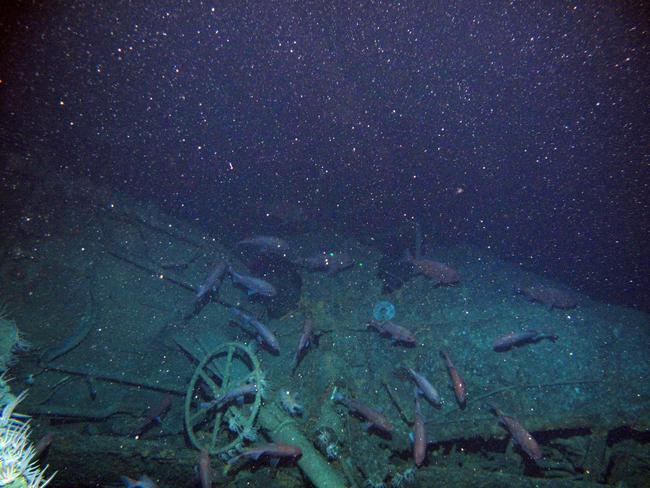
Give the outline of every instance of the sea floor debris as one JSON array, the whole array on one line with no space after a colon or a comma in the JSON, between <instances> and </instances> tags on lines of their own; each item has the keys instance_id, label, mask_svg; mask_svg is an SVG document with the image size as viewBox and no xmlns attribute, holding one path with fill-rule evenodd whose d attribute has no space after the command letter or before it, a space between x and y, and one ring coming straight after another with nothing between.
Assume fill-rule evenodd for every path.
<instances>
[{"instance_id":1,"label":"sea floor debris","mask_svg":"<svg viewBox=\"0 0 650 488\"><path fill-rule=\"evenodd\" d=\"M331 470L360 486L366 478L377 484L405 486L414 476L418 483L462 473L460 465L473 472L472 479L511 479L524 476L544 484L549 479L587 483L636 478L632 472L643 472L647 429L640 419L649 418L648 385L636 383L632 379L647 376L648 317L640 312L598 303L580 295L578 309L549 309L510 293L512 283L535 283L541 280L473 247L439 248L442 261L456 264L463 279L458 285L435 288L427 277L407 278L389 298L416 339L409 349L363 329L381 295L382 285L373 270L382 257L378 251L351 240L335 242L365 263L331 275L302 271L301 308L266 321L282 346L280 355L271 355L240 329L230 325L229 309L235 305L254 317L264 317L265 304L226 283L195 313L196 286L215 262L238 260L226 246L167 216L133 210L139 204L126 201L119 211L78 209L91 224L82 232L106 237L100 245L90 238L86 256L94 256L90 268L69 244L53 239L40 247L50 261L46 270L43 259L24 260L38 280L16 283L13 291L28 336L41 355L73 338L74 347L39 366L37 352L22 355L13 367L17 378L33 378L33 392L23 405L43 427L73 437L72 426L103 440L97 451L85 453L66 445L66 452L50 452L50 464L105 451L128 463L117 448L127 442L114 424L132 424L144 405L167 392L174 394L168 415L134 449L147 449L146 461L157 468L166 483L179 478L166 456L151 454L151 443L162 441L180 459L195 459L196 454L184 439L182 394L192 373L210 351L226 343L240 342L257 358L243 361L232 371L242 381L259 361L259 387L268 394L251 426L235 412L237 401L222 412L219 448L238 441L224 452L232 457L240 448L275 437L281 441L288 432L299 436ZM408 437L413 425L413 382L395 377L394 370L403 366L425 374L441 395L441 408L422 402L430 442L425 463L415 472ZM367 434L362 421L344 412L328 412L333 385L383 412L395 427L391 439ZM508 447L507 434L484 405L491 400L519 421L538 440L548 464L546 469L530 465L516 447ZM289 373L305 310L311 312L317 329L331 331L304 357L293 376ZM545 340L495 353L494 339L512 331L542 326L558 334L558 341ZM221 390L226 361L196 377L200 385L190 398L190 406L197 406ZM467 390L463 410L448 387L451 380L437 352L447 350ZM83 321L82 335L77 335L88 297L80 292L71 298L70 290L81 288L95 271L92 333L86 333L91 321ZM607 443L591 441L589 450L576 441L591 431L606 435ZM315 246L323 237L323 232L298 237L301 247ZM287 391L295 395L287 412L280 409L274 400ZM97 465L88 462L87 481L98 475ZM267 468L237 476L268 477ZM87 375L93 378L95 398L88 394ZM69 397L80 399L67 411L62 408ZM299 480L302 467L286 466ZM181 267L158 266L170 262L186 263ZM558 432L570 439L562 446ZM182 347L168 337L173 331ZM199 437L210 440L210 428ZM273 404L271 420L264 411ZM485 281L485 269L495 270ZM105 399L120 398L119 406ZM242 402L247 410L255 401ZM113 255L104 250L108 241ZM59 384L66 375L74 378Z\"/></svg>"}]
</instances>

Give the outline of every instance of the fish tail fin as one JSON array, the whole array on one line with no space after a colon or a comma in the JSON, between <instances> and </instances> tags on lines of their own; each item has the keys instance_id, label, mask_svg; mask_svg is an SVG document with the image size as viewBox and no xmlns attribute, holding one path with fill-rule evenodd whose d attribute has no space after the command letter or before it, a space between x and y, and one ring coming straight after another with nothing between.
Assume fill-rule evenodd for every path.
<instances>
[{"instance_id":1,"label":"fish tail fin","mask_svg":"<svg viewBox=\"0 0 650 488\"><path fill-rule=\"evenodd\" d=\"M444 350L440 350L439 353L440 355L447 365L449 364L450 360L448 355Z\"/></svg>"},{"instance_id":2,"label":"fish tail fin","mask_svg":"<svg viewBox=\"0 0 650 488\"><path fill-rule=\"evenodd\" d=\"M298 355L297 352L292 363L291 373L292 377L294 375L299 363L298 359Z\"/></svg>"},{"instance_id":3,"label":"fish tail fin","mask_svg":"<svg viewBox=\"0 0 650 488\"><path fill-rule=\"evenodd\" d=\"M554 331L541 329L537 333L537 335L539 339L548 339L554 342L555 342L559 339L559 335L557 335Z\"/></svg>"}]
</instances>

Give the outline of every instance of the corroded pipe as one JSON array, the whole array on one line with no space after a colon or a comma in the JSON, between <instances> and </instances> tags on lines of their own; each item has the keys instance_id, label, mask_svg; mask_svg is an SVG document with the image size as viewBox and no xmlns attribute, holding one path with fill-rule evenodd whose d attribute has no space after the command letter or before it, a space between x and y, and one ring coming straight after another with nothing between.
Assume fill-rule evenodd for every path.
<instances>
[{"instance_id":1,"label":"corroded pipe","mask_svg":"<svg viewBox=\"0 0 650 488\"><path fill-rule=\"evenodd\" d=\"M258 418L261 425L267 431L274 442L281 442L295 445L301 449L302 455L298 461L298 465L303 472L310 480L316 488L345 488L349 486L341 474L328 463L314 447L312 443L297 426L294 420L283 412L274 404L268 404L260 409Z\"/></svg>"}]
</instances>

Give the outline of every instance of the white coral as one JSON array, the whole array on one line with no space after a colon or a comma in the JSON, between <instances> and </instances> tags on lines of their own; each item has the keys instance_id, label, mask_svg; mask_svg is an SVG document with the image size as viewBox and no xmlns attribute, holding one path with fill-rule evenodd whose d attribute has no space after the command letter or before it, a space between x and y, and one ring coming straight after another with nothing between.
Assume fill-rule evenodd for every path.
<instances>
[{"instance_id":1,"label":"white coral","mask_svg":"<svg viewBox=\"0 0 650 488\"><path fill-rule=\"evenodd\" d=\"M279 400L282 407L290 416L295 416L302 415L304 408L297 400L297 394L293 393L288 390L283 390L279 396Z\"/></svg>"},{"instance_id":2,"label":"white coral","mask_svg":"<svg viewBox=\"0 0 650 488\"><path fill-rule=\"evenodd\" d=\"M27 417L13 412L18 403L24 399L26 393L24 392L4 406L0 418L0 486L5 486L17 480L24 480L29 488L43 488L51 481L56 473L44 480L45 467L42 471L34 459L37 454L29 441L30 426Z\"/></svg>"},{"instance_id":3,"label":"white coral","mask_svg":"<svg viewBox=\"0 0 650 488\"><path fill-rule=\"evenodd\" d=\"M325 452L328 459L328 460L332 461L338 458L340 454L340 449L338 445L339 444L333 443L327 445Z\"/></svg>"},{"instance_id":4,"label":"white coral","mask_svg":"<svg viewBox=\"0 0 650 488\"><path fill-rule=\"evenodd\" d=\"M236 414L231 414L228 419L228 427L231 432L236 434L240 434L242 429L242 426L240 417Z\"/></svg>"},{"instance_id":5,"label":"white coral","mask_svg":"<svg viewBox=\"0 0 650 488\"><path fill-rule=\"evenodd\" d=\"M318 431L317 438L317 442L320 444L325 445L329 444L331 437L329 431L325 429L323 429Z\"/></svg>"},{"instance_id":6,"label":"white coral","mask_svg":"<svg viewBox=\"0 0 650 488\"><path fill-rule=\"evenodd\" d=\"M265 399L268 398L270 387L269 382L266 377L263 371L259 371L259 380L255 381L257 389L261 397Z\"/></svg>"},{"instance_id":7,"label":"white coral","mask_svg":"<svg viewBox=\"0 0 650 488\"><path fill-rule=\"evenodd\" d=\"M244 440L251 442L256 442L258 439L258 433L256 427L251 425L250 427L244 427L241 435Z\"/></svg>"}]
</instances>

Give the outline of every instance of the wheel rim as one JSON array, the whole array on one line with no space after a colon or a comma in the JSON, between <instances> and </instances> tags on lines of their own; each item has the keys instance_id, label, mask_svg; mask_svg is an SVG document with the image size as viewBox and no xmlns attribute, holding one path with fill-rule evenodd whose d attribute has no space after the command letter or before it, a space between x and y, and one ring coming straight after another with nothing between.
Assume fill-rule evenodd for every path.
<instances>
[{"instance_id":1,"label":"wheel rim","mask_svg":"<svg viewBox=\"0 0 650 488\"><path fill-rule=\"evenodd\" d=\"M261 394L263 377L257 357L246 345L232 342L220 345L205 356L196 369L189 383L186 395L184 412L186 431L193 445L200 450L206 449L210 454L217 455L240 447L245 432L252 432L261 401ZM220 408L204 408L210 402L219 398L229 390L247 382L255 382L258 386L253 402L238 405L232 402ZM228 427L233 418L241 428L235 433Z\"/></svg>"}]
</instances>

